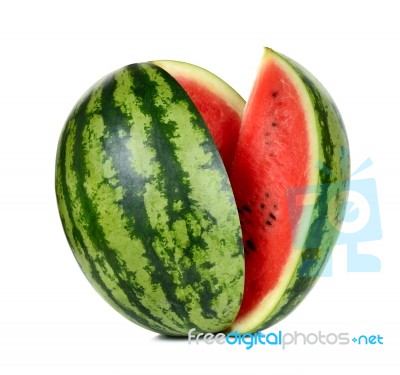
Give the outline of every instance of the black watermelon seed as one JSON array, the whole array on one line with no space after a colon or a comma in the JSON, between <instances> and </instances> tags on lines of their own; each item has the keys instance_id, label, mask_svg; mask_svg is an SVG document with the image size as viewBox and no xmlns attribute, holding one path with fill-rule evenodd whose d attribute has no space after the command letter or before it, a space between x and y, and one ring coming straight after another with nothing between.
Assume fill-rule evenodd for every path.
<instances>
[{"instance_id":1,"label":"black watermelon seed","mask_svg":"<svg viewBox=\"0 0 400 375\"><path fill-rule=\"evenodd\" d=\"M272 93L272 97L277 97L278 95L278 91L273 91Z\"/></svg>"},{"instance_id":2,"label":"black watermelon seed","mask_svg":"<svg viewBox=\"0 0 400 375\"><path fill-rule=\"evenodd\" d=\"M269 216L274 220L276 220L276 218L274 214L272 213L270 213Z\"/></svg>"},{"instance_id":3,"label":"black watermelon seed","mask_svg":"<svg viewBox=\"0 0 400 375\"><path fill-rule=\"evenodd\" d=\"M245 205L241 207L244 209L242 210L248 211L246 212L252 213L252 212L251 208L246 205Z\"/></svg>"},{"instance_id":4,"label":"black watermelon seed","mask_svg":"<svg viewBox=\"0 0 400 375\"><path fill-rule=\"evenodd\" d=\"M251 250L255 250L256 249L254 244L249 238L247 241L246 239L246 244Z\"/></svg>"},{"instance_id":5,"label":"black watermelon seed","mask_svg":"<svg viewBox=\"0 0 400 375\"><path fill-rule=\"evenodd\" d=\"M266 222L267 225L272 226L272 224L268 219Z\"/></svg>"}]
</instances>

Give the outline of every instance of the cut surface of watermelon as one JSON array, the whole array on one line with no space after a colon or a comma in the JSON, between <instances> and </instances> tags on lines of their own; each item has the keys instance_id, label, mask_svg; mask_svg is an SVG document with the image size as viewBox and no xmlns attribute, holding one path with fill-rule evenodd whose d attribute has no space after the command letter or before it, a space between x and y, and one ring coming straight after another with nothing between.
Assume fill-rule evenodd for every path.
<instances>
[{"instance_id":1,"label":"cut surface of watermelon","mask_svg":"<svg viewBox=\"0 0 400 375\"><path fill-rule=\"evenodd\" d=\"M299 92L292 80L275 59L266 58L261 67L257 81L244 116L243 126L231 175L231 181L241 219L241 224L246 255L245 288L244 298L240 312L239 318L251 311L276 287L291 255L299 255L297 251L293 253L292 240L295 235L291 226L293 221L299 221L299 216L290 220L290 214L287 202L287 188L300 188L307 185L311 174L310 165L311 158L306 116Z\"/></svg>"}]
</instances>

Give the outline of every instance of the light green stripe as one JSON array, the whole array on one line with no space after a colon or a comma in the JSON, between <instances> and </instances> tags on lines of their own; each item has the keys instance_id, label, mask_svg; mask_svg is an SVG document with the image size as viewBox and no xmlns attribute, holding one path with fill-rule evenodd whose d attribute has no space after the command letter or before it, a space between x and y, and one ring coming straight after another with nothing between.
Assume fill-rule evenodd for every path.
<instances>
[{"instance_id":1,"label":"light green stripe","mask_svg":"<svg viewBox=\"0 0 400 375\"><path fill-rule=\"evenodd\" d=\"M152 126L151 117L143 112L141 108L142 102L132 91L133 85L132 77L127 69L122 69L116 73L115 77L117 84L114 94L114 99L115 103L120 109L123 114L127 117L130 130L130 136L125 146L131 153L132 170L140 176L144 178L153 178L160 173L160 165L156 158L156 153L149 143L148 135L151 131Z\"/></svg>"},{"instance_id":2,"label":"light green stripe","mask_svg":"<svg viewBox=\"0 0 400 375\"><path fill-rule=\"evenodd\" d=\"M156 270L147 257L141 240L132 234L130 230L132 223L129 223L124 211L119 203L126 193L119 183L113 164L112 158L107 156L102 139L108 130L105 125L101 116L89 113L97 107L88 105L88 115L91 119L83 134L83 144L85 148L85 163L87 170L87 177L84 184L89 198L97 208L97 223L102 229L109 248L115 252L120 262L119 277L132 285L132 289L137 291L144 290L141 295L137 294L141 304L169 326L176 329L180 328L180 318L173 313L171 306L166 298L161 286L153 282L150 275ZM133 125L133 121L139 121L132 118L130 140L134 140L136 144L145 143L143 138L144 134L136 131L142 127ZM127 75L116 75L117 83L116 98L127 86ZM138 315L143 315L138 307L128 303L123 291L119 291L117 298ZM128 94L124 103L134 107L135 98ZM119 290L115 283L112 279L109 287ZM153 322L146 316L152 326L158 327L157 322ZM121 107L121 110L132 111L133 108ZM144 172L148 178L150 172ZM134 217L129 218L134 224ZM143 292L151 289L151 293ZM134 162L134 167L139 164Z\"/></svg>"}]
</instances>

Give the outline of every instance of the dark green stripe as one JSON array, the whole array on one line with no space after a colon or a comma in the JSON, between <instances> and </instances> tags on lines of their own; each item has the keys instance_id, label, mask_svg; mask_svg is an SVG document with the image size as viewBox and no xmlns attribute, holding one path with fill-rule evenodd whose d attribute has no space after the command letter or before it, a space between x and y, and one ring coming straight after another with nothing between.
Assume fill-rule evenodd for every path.
<instances>
[{"instance_id":1,"label":"dark green stripe","mask_svg":"<svg viewBox=\"0 0 400 375\"><path fill-rule=\"evenodd\" d=\"M153 246L153 241L157 234L150 224L146 212L143 195L147 181L133 170L131 164L132 155L125 145L128 138L120 138L115 128L115 123L129 134L130 130L129 121L119 108L115 105L114 94L116 87L116 81L112 78L103 85L102 110L105 125L109 130L109 137L104 140L104 150L113 160L113 164L117 172L116 177L120 184L125 187L135 187L135 190L127 188L127 192L119 203L123 209L127 218L136 218L130 221L130 230L132 234L140 237L146 250L146 256L155 269L151 274L153 281L161 286L175 313L184 321L188 321L187 313L181 302L176 299L175 286L172 276L158 256ZM149 82L142 82L144 74L138 65L130 65L129 70L135 78L135 95L138 97L142 96L144 106L150 106L150 110L142 107L143 112L153 116L154 109L152 102L152 94L149 87L155 83ZM160 128L160 124L154 123L151 128ZM118 274L118 265L114 263L113 267ZM148 310L142 313L151 315ZM134 301L140 306L140 301ZM124 271L129 274L127 267ZM170 155L169 151L164 153ZM153 117L153 122L157 121Z\"/></svg>"},{"instance_id":2,"label":"dark green stripe","mask_svg":"<svg viewBox=\"0 0 400 375\"><path fill-rule=\"evenodd\" d=\"M170 219L171 224L182 217L182 212L189 212L196 208L197 203L190 199L191 188L188 175L183 169L176 157L176 147L172 142L176 128L176 124L163 120L167 114L164 107L157 105L154 101L157 96L156 85L142 68L142 74L135 75L135 70L130 70L132 76L136 77L137 86L147 88L143 101L142 112L152 117L152 133L148 136L153 142L152 146L156 152L156 158L160 163L165 182L159 189L165 190L165 194L168 198L167 214ZM193 117L193 126L201 126L205 129L202 119L187 95L170 75L154 65L148 65L160 75L169 87L173 88L173 97L171 101L177 103L182 101L188 104L188 109ZM203 288L197 289L200 299L200 304L203 314L206 318L215 317L217 313L211 309L208 304L215 296L207 286L207 282L203 280ZM162 280L165 270L162 267L156 281L162 285L167 296L173 305L181 303L176 297L176 286L172 280ZM187 226L190 247L206 248L206 243L202 237L193 232L193 227ZM193 280L202 280L201 275L196 267L190 267L190 279L182 278L182 285L191 285ZM176 311L188 324L198 328L189 318L186 309L182 306L181 311ZM195 262L193 258L194 251L187 249L185 256L189 258L191 265ZM180 212L174 209L173 204L178 200L183 203ZM153 231L152 240L160 235ZM139 92L134 93L139 96ZM154 111L155 107L159 111ZM170 226L170 231L174 229Z\"/></svg>"},{"instance_id":3,"label":"dark green stripe","mask_svg":"<svg viewBox=\"0 0 400 375\"><path fill-rule=\"evenodd\" d=\"M154 141L152 145L156 152L156 157L160 163L165 182L164 186L159 187L164 190L168 200L167 213L171 224L182 217L182 212L190 212L196 208L197 202L190 199L191 187L188 174L183 169L176 157L176 147L171 141L176 130L176 124L170 122L166 123L162 120L167 114L165 108L157 105L153 100L157 97L156 84L152 82L146 71L142 71L142 75L137 75L131 69L131 73L138 85L147 88L143 103L142 112L152 117L152 132L148 137ZM177 86L175 81L171 76L155 65L150 66L161 76L168 86L174 87L172 102L178 103L182 101L188 104L188 109L193 117L193 126L201 126L205 131L206 127L200 115L185 92ZM204 279L197 290L203 314L205 318L213 318L217 316L216 312L212 309L210 303L222 290L213 291L208 281ZM192 247L206 248L206 244L202 236L194 232L192 227L188 226L189 241ZM182 285L190 285L195 280L200 281L202 277L197 268L193 266L186 270L186 274L190 273L190 277L182 279ZM167 296L171 300L173 305L180 302L176 298L176 287L175 283L170 284L161 278L158 282L165 287L170 286ZM195 261L193 257L194 252L189 249L184 253L192 265ZM172 204L179 199L182 203L181 213L175 210ZM210 226L216 224L216 220L206 212L202 212L210 221ZM189 325L193 324L187 315L186 309L184 309L184 317ZM215 148L209 147L210 143L205 143L204 148L208 147L208 152L215 152ZM159 236L159 233L152 231L153 239ZM163 275L164 269L159 275ZM158 108L158 112L153 109ZM202 228L207 230L212 228Z\"/></svg>"}]
</instances>

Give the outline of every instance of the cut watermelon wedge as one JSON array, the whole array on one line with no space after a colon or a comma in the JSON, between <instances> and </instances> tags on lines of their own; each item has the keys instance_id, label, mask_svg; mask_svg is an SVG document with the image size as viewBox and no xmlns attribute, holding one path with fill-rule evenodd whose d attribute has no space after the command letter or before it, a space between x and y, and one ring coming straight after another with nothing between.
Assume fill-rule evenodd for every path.
<instances>
[{"instance_id":1,"label":"cut watermelon wedge","mask_svg":"<svg viewBox=\"0 0 400 375\"><path fill-rule=\"evenodd\" d=\"M246 107L235 156L230 173L230 178L240 216L245 250L245 285L244 296L240 311L231 329L246 332L264 329L282 319L296 307L313 285L323 269L338 235L343 218L349 179L349 162L348 143L341 117L331 97L318 81L300 65L270 49L266 49L250 98Z\"/></svg>"}]
</instances>

